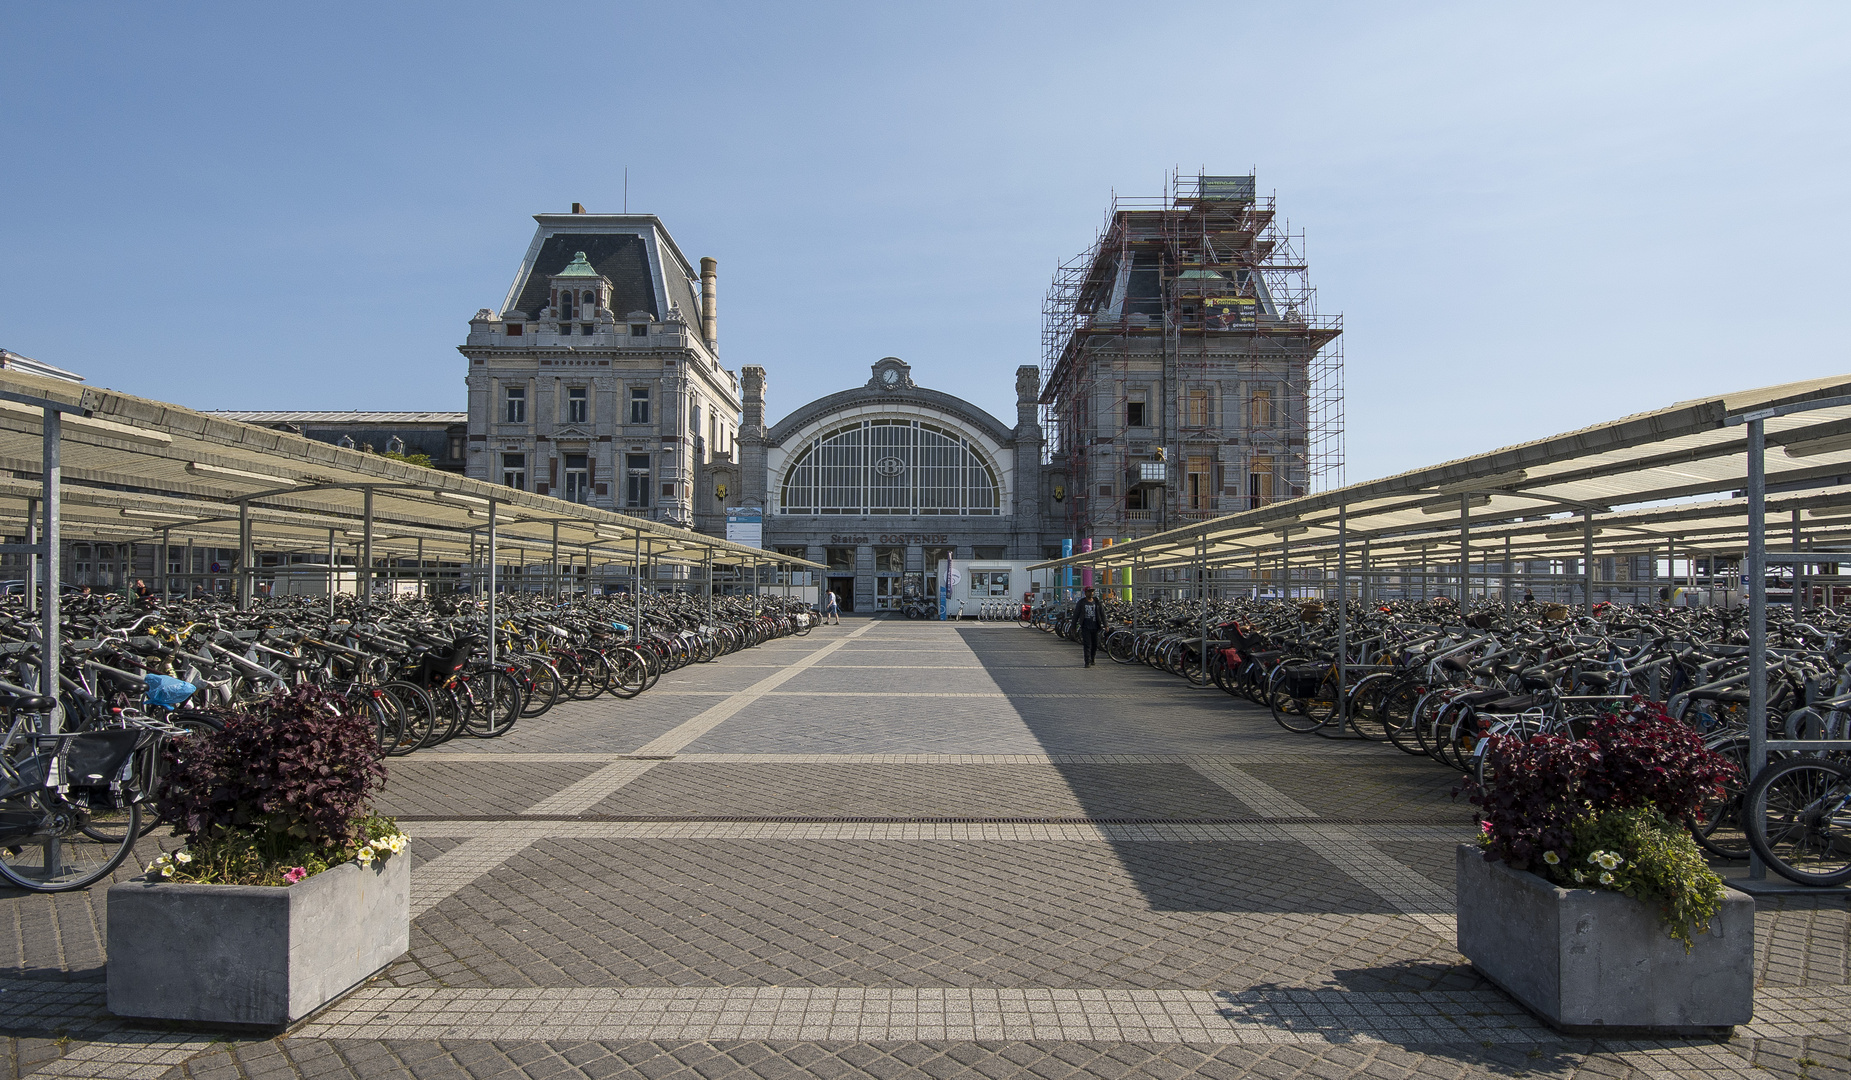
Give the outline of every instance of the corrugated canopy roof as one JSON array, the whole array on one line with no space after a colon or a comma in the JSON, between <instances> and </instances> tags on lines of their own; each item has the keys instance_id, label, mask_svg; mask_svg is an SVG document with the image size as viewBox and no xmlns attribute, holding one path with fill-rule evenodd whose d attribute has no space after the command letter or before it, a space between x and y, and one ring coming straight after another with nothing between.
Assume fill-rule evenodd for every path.
<instances>
[{"instance_id":1,"label":"corrugated canopy roof","mask_svg":"<svg viewBox=\"0 0 1851 1080\"><path fill-rule=\"evenodd\" d=\"M1734 496L1747 484L1746 428L1723 420L1748 411L1851 396L1851 376L1836 376L1695 400L1515 446L1222 517L1031 567L1177 565L1195 562L1204 546L1210 563L1275 566L1289 544L1293 564L1334 554L1341 516L1352 552L1368 541L1371 568L1455 560L1459 549L1463 500L1475 559L1501 559L1508 536L1513 559L1573 557L1583 553L1585 520L1593 521L1597 554L1662 551L1674 541L1680 551L1740 552L1746 542L1747 500ZM1793 539L1795 510L1802 544L1851 539L1851 405L1766 419L1767 534L1783 547Z\"/></svg>"},{"instance_id":2,"label":"corrugated canopy roof","mask_svg":"<svg viewBox=\"0 0 1851 1080\"><path fill-rule=\"evenodd\" d=\"M496 504L498 543L503 549L549 550L555 524L562 549L583 553L588 546L622 562L641 544L645 557L659 561L716 562L824 569L818 564L651 521L407 464L162 402L1 369L0 391L79 406L89 413L65 413L62 431L63 488L61 502L64 538L148 543L165 530L172 542L235 548L239 542L239 503L249 502L255 546L272 551L325 551L331 529L343 546L361 537L366 491L373 492L374 554L409 553L420 539L427 559L460 559L470 551L472 534L485 534L490 501ZM37 477L42 471L42 413L37 407L0 400L0 470ZM24 534L28 500L40 497L37 479L0 479L0 532Z\"/></svg>"}]
</instances>

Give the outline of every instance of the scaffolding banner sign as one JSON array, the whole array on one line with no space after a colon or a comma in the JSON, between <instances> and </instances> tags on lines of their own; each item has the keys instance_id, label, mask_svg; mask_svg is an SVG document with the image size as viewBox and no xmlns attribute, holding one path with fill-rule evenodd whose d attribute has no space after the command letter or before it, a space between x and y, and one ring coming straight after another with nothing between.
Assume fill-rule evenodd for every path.
<instances>
[{"instance_id":1,"label":"scaffolding banner sign","mask_svg":"<svg viewBox=\"0 0 1851 1080\"><path fill-rule=\"evenodd\" d=\"M743 508L727 508L726 537L728 541L755 547L762 547L762 508L755 507Z\"/></svg>"},{"instance_id":2,"label":"scaffolding banner sign","mask_svg":"<svg viewBox=\"0 0 1851 1080\"><path fill-rule=\"evenodd\" d=\"M1256 324L1259 307L1257 299L1252 297L1218 297L1206 299L1205 303L1209 324L1225 328L1237 326L1252 326Z\"/></svg>"}]
</instances>

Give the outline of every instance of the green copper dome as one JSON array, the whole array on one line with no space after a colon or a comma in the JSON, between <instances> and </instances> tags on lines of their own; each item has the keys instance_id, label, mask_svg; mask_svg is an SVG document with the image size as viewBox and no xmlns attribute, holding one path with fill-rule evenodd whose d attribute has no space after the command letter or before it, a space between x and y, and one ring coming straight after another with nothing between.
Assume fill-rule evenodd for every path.
<instances>
[{"instance_id":1,"label":"green copper dome","mask_svg":"<svg viewBox=\"0 0 1851 1080\"><path fill-rule=\"evenodd\" d=\"M601 276L596 269L591 266L584 251L576 252L572 261L553 277L560 278L583 278L594 279Z\"/></svg>"}]
</instances>

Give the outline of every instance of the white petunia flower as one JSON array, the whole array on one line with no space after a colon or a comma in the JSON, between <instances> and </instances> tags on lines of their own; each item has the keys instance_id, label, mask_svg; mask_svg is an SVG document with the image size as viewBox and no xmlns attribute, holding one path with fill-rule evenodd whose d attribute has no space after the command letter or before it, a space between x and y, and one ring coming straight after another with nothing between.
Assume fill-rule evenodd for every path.
<instances>
[{"instance_id":1,"label":"white petunia flower","mask_svg":"<svg viewBox=\"0 0 1851 1080\"><path fill-rule=\"evenodd\" d=\"M175 853L173 856L174 861L181 864L185 864L189 863L193 860L193 856L184 849Z\"/></svg>"},{"instance_id":2,"label":"white petunia flower","mask_svg":"<svg viewBox=\"0 0 1851 1080\"><path fill-rule=\"evenodd\" d=\"M1544 861L1550 865L1557 865L1561 861L1558 855L1552 851L1546 851L1543 856Z\"/></svg>"}]
</instances>

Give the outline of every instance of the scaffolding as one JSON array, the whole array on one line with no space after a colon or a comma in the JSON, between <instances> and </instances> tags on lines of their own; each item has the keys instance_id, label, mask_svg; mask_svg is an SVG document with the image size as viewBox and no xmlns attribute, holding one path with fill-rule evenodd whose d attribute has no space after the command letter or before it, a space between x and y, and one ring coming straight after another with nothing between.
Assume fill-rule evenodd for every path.
<instances>
[{"instance_id":1,"label":"scaffolding","mask_svg":"<svg viewBox=\"0 0 1851 1080\"><path fill-rule=\"evenodd\" d=\"M1048 462L1067 470L1066 525L1074 537L1133 537L1343 484L1343 363L1340 316L1320 316L1304 256L1304 237L1278 220L1274 196L1257 196L1253 176L1169 175L1162 198L1114 196L1094 245L1057 268L1044 304L1041 416L1048 436Z\"/></svg>"}]
</instances>

